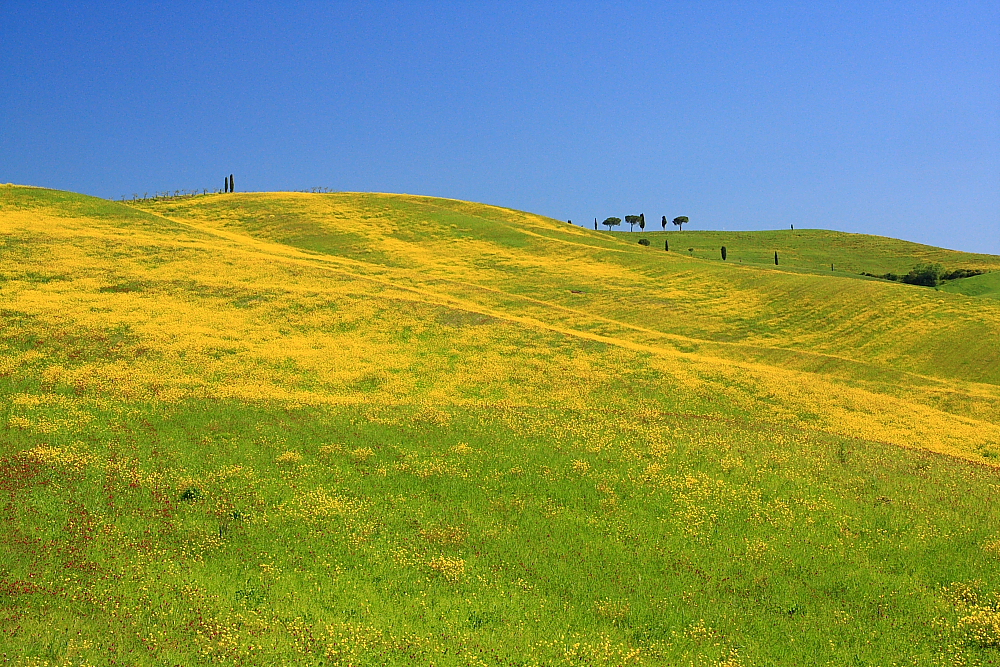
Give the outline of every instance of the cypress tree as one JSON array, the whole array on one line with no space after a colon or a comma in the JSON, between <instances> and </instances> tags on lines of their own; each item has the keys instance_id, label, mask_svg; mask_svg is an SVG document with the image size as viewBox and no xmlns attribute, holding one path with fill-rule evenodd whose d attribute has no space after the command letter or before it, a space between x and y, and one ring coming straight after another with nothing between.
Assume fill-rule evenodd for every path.
<instances>
[{"instance_id":1,"label":"cypress tree","mask_svg":"<svg viewBox=\"0 0 1000 667\"><path fill-rule=\"evenodd\" d=\"M227 177L225 180L224 178L224 193L228 193L229 191L229 182Z\"/></svg>"},{"instance_id":2,"label":"cypress tree","mask_svg":"<svg viewBox=\"0 0 1000 667\"><path fill-rule=\"evenodd\" d=\"M665 251L669 251L669 239L665 239ZM664 219L665 221L665 216Z\"/></svg>"},{"instance_id":3,"label":"cypress tree","mask_svg":"<svg viewBox=\"0 0 1000 667\"><path fill-rule=\"evenodd\" d=\"M667 223L667 219L666 219L665 215L663 215L661 221L661 225L664 230Z\"/></svg>"},{"instance_id":4,"label":"cypress tree","mask_svg":"<svg viewBox=\"0 0 1000 667\"><path fill-rule=\"evenodd\" d=\"M235 191L234 188L234 178L232 174L230 174L229 181L229 189L231 193Z\"/></svg>"},{"instance_id":5,"label":"cypress tree","mask_svg":"<svg viewBox=\"0 0 1000 667\"><path fill-rule=\"evenodd\" d=\"M594 229L597 230L598 228L598 223L597 218L595 218L594 223Z\"/></svg>"},{"instance_id":6,"label":"cypress tree","mask_svg":"<svg viewBox=\"0 0 1000 667\"><path fill-rule=\"evenodd\" d=\"M774 256L774 261L775 265L778 265L779 263L779 259L777 251L775 251Z\"/></svg>"},{"instance_id":7,"label":"cypress tree","mask_svg":"<svg viewBox=\"0 0 1000 667\"><path fill-rule=\"evenodd\" d=\"M725 246L721 246L721 252L722 260L725 261L727 257L727 250Z\"/></svg>"}]
</instances>

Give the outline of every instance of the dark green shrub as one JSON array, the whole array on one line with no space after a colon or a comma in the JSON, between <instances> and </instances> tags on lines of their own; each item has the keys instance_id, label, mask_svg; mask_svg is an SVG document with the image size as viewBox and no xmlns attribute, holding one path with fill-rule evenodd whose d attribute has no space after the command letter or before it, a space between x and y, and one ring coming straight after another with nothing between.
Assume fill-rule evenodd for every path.
<instances>
[{"instance_id":1,"label":"dark green shrub","mask_svg":"<svg viewBox=\"0 0 1000 667\"><path fill-rule=\"evenodd\" d=\"M941 280L952 280L965 278L984 274L986 271L978 269L956 269L946 273L941 276Z\"/></svg>"},{"instance_id":2,"label":"dark green shrub","mask_svg":"<svg viewBox=\"0 0 1000 667\"><path fill-rule=\"evenodd\" d=\"M878 278L886 280L895 281L900 281L900 276L894 273L890 273L882 274L881 275L868 272L861 272L860 275Z\"/></svg>"},{"instance_id":3,"label":"dark green shrub","mask_svg":"<svg viewBox=\"0 0 1000 667\"><path fill-rule=\"evenodd\" d=\"M922 263L913 268L907 275L903 276L902 281L908 284L934 287L938 285L945 273L945 269L941 264L935 263Z\"/></svg>"},{"instance_id":4,"label":"dark green shrub","mask_svg":"<svg viewBox=\"0 0 1000 667\"><path fill-rule=\"evenodd\" d=\"M639 239L638 244L645 246L649 246L651 242L647 239Z\"/></svg>"}]
</instances>

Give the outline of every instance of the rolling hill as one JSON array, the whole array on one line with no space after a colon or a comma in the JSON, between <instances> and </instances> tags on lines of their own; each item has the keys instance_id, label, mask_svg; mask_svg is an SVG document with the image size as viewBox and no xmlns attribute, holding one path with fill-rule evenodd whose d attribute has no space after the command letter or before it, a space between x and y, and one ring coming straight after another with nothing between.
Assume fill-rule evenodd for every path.
<instances>
[{"instance_id":1,"label":"rolling hill","mask_svg":"<svg viewBox=\"0 0 1000 667\"><path fill-rule=\"evenodd\" d=\"M0 569L0 646L20 664L569 664L989 664L1000 660L1000 536L993 502L1000 479L1000 300L992 298L1000 257L956 252L883 238L823 231L606 233L500 207L419 196L361 193L248 193L122 203L37 188L0 186L0 394L4 395L0 480L5 502ZM923 260L993 272L930 289L860 277L858 273L904 272Z\"/></svg>"},{"instance_id":2,"label":"rolling hill","mask_svg":"<svg viewBox=\"0 0 1000 667\"><path fill-rule=\"evenodd\" d=\"M984 274L961 279L949 282L941 287L944 291L988 298L1000 299L1000 273L992 272Z\"/></svg>"}]
</instances>

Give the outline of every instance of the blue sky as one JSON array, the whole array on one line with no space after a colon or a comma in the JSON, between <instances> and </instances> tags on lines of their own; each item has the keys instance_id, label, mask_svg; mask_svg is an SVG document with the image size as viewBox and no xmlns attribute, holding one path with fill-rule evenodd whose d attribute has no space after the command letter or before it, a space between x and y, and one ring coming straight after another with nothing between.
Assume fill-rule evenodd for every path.
<instances>
[{"instance_id":1,"label":"blue sky","mask_svg":"<svg viewBox=\"0 0 1000 667\"><path fill-rule=\"evenodd\" d=\"M953 248L1000 254L1000 4L994 2L766 2L546 3L542 2L254 3L43 3L5 0L0 21L0 181L33 184L113 198L158 190L220 188L224 174L235 173L238 190L332 189L415 193L472 200L523 209L578 223L642 212L651 220L688 214L692 229L828 228L894 236Z\"/></svg>"}]
</instances>

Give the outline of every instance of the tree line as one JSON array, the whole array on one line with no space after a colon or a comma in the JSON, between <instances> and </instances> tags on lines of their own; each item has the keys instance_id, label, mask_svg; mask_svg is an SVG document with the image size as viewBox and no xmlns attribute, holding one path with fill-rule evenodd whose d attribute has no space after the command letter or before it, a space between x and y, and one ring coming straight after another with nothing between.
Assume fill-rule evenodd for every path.
<instances>
[{"instance_id":1,"label":"tree line","mask_svg":"<svg viewBox=\"0 0 1000 667\"><path fill-rule=\"evenodd\" d=\"M862 271L861 275L906 283L906 284L935 287L946 281L970 277L985 274L986 270L976 269L961 269L947 270L942 264L932 262L918 264L906 274L896 274L891 272L880 275Z\"/></svg>"},{"instance_id":2,"label":"tree line","mask_svg":"<svg viewBox=\"0 0 1000 667\"><path fill-rule=\"evenodd\" d=\"M167 190L162 192L158 191L153 192L151 197L149 192L144 192L141 196L137 193L133 193L131 197L131 202L151 200L184 198L214 194L219 194L235 192L235 186L234 175L230 174L224 178L224 185L223 189L211 190L205 188L192 190L182 189L171 191ZM124 195L120 198L123 203L129 201L128 196Z\"/></svg>"},{"instance_id":3,"label":"tree line","mask_svg":"<svg viewBox=\"0 0 1000 667\"><path fill-rule=\"evenodd\" d=\"M224 177L224 188L214 190L204 189L197 189L191 190L183 189L171 191L156 191L152 193L146 192L141 194L133 193L130 197L124 194L120 200L124 203L151 200L185 198L213 194L226 194L235 192L234 174ZM324 187L313 187L306 189L292 191L304 193L333 193L338 191L332 188Z\"/></svg>"},{"instance_id":4,"label":"tree line","mask_svg":"<svg viewBox=\"0 0 1000 667\"><path fill-rule=\"evenodd\" d=\"M630 231L634 232L635 225L639 226L641 231L644 231L646 224L644 213L637 215L626 215L624 219L625 223L630 225ZM608 227L609 232L614 227L621 225L623 219L616 217L609 217L599 224ZM682 225L690 222L688 216L679 216L672 219L672 224L678 227L678 230L682 230ZM666 216L662 216L661 221L661 226L665 231L668 222ZM598 229L598 219L594 218L594 230ZM571 220L567 221L572 224Z\"/></svg>"}]
</instances>

